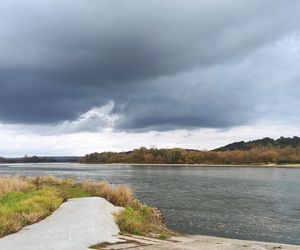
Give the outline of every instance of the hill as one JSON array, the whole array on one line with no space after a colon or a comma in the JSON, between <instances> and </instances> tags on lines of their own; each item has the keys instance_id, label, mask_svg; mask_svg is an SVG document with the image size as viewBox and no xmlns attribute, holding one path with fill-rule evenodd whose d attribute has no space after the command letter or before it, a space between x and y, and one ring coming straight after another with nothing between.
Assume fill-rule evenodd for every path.
<instances>
[{"instance_id":1,"label":"hill","mask_svg":"<svg viewBox=\"0 0 300 250\"><path fill-rule=\"evenodd\" d=\"M295 136L291 138L289 137L281 137L275 140L271 138L267 137L261 139L245 142L246 141L235 142L219 148L218 148L213 151L232 151L237 150L246 151L256 149L276 149L276 148L280 149L289 147L292 148L300 148L300 137Z\"/></svg>"}]
</instances>

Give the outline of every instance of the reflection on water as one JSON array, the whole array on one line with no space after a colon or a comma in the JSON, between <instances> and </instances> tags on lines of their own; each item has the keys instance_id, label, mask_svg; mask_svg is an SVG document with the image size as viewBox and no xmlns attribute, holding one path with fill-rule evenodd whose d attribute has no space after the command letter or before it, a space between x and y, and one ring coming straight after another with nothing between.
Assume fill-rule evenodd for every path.
<instances>
[{"instance_id":1,"label":"reflection on water","mask_svg":"<svg viewBox=\"0 0 300 250\"><path fill-rule=\"evenodd\" d=\"M125 165L120 166L98 165L85 165L65 163L61 164L10 164L0 165L0 175L20 174L25 175L47 175L104 180L114 184L126 184L131 186L140 200L150 205L160 208L166 216L166 222L169 227L178 231L194 234L201 234L244 239L300 244L300 169L234 168L206 167L182 167L148 166L141 167Z\"/></svg>"}]
</instances>

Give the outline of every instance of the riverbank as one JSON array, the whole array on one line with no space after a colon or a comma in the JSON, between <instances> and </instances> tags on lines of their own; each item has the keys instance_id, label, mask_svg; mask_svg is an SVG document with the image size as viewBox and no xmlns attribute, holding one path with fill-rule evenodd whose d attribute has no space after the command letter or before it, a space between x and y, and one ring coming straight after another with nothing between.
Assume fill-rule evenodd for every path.
<instances>
[{"instance_id":1,"label":"riverbank","mask_svg":"<svg viewBox=\"0 0 300 250\"><path fill-rule=\"evenodd\" d=\"M51 162L29 163L6 163L0 162L0 166L3 165L16 165L14 166L21 165L30 165L34 164L41 165L51 165L70 164L87 165L91 166L95 165L112 166L142 166L140 167L149 166L154 166L152 167L160 166L181 167L222 167L227 168L225 167L232 168L300 168L300 164L209 164L211 163L205 164L168 164L164 163L160 164L154 163L156 164L140 163L91 163L69 162Z\"/></svg>"},{"instance_id":2,"label":"riverbank","mask_svg":"<svg viewBox=\"0 0 300 250\"><path fill-rule=\"evenodd\" d=\"M244 148L235 147L231 150L222 149L218 150L204 151L176 148L163 149L152 148L148 149L143 147L126 152L105 152L97 153L97 152L88 154L80 158L80 163L124 163L147 164L202 164L208 164L212 165L216 164L227 165L249 165L261 165L276 164L280 165L291 164L291 165L300 164L299 148L294 145L289 147L287 144L277 147L260 146L256 144L247 150Z\"/></svg>"},{"instance_id":3,"label":"riverbank","mask_svg":"<svg viewBox=\"0 0 300 250\"><path fill-rule=\"evenodd\" d=\"M35 223L47 217L59 207L64 202L73 198L93 197L101 197L116 206L124 207L124 209L114 215L117 223L122 233L130 233L142 235L154 235L159 238L169 238L171 233L166 227L163 220L163 217L157 209L149 207L135 199L130 188L123 186L112 186L105 182L93 181L79 181L77 182L73 179L61 179L49 176L25 177L12 177L4 177L0 178L0 237L17 232L25 226Z\"/></svg>"},{"instance_id":4,"label":"riverbank","mask_svg":"<svg viewBox=\"0 0 300 250\"><path fill-rule=\"evenodd\" d=\"M128 242L117 242L113 244L102 244L103 247L97 249L104 249L108 250L119 249L152 250L217 250L282 250L299 250L300 246L276 243L272 243L255 241L240 240L207 236L195 235L186 235L184 236L173 237L169 240L165 241L152 240L151 238L139 237L135 236L131 237L127 237L121 236L119 238Z\"/></svg>"},{"instance_id":5,"label":"riverbank","mask_svg":"<svg viewBox=\"0 0 300 250\"><path fill-rule=\"evenodd\" d=\"M76 182L72 179L61 179L50 176L40 177L42 176L32 177L11 176L9 177L0 177L0 237L19 231L23 227L37 222L47 217L54 211L64 202L68 199L93 196L103 197L118 206L125 206L134 200L133 194L128 187L122 186L113 187L104 182L94 182L88 181Z\"/></svg>"},{"instance_id":6,"label":"riverbank","mask_svg":"<svg viewBox=\"0 0 300 250\"><path fill-rule=\"evenodd\" d=\"M112 166L127 166L125 165L132 166L142 166L140 167L149 166L157 167L161 166L180 167L218 167L245 168L300 168L300 164L250 164L246 165L232 164L147 164L127 163L100 163L102 164L96 163L79 163L77 164L84 165L100 165L107 166L105 165Z\"/></svg>"},{"instance_id":7,"label":"riverbank","mask_svg":"<svg viewBox=\"0 0 300 250\"><path fill-rule=\"evenodd\" d=\"M242 249L247 250L273 250L277 249L290 250L300 249L300 246L274 243L267 243L255 241L250 241L195 235L186 235L174 236L170 239L164 240L148 237L132 235L122 235L114 219L113 214L118 212L123 209L115 206L104 199L99 197L87 197L71 199L64 203L51 215L45 219L35 224L26 227L16 233L0 238L0 245L1 249L10 250L19 250L20 246L25 250L66 250L99 249L120 249L155 250L167 250L171 249L178 250L184 249L199 250L238 250Z\"/></svg>"},{"instance_id":8,"label":"riverbank","mask_svg":"<svg viewBox=\"0 0 300 250\"><path fill-rule=\"evenodd\" d=\"M21 245L23 250L42 250L46 249L65 250L100 249L135 249L140 250L144 249L151 250L186 249L209 250L237 250L241 249L250 250L256 249L263 250L272 250L276 249L291 250L300 249L300 246L275 243L269 243L254 241L239 240L196 235L186 235L174 236L167 240L162 240L154 238L132 235L120 235L120 230L114 219L113 214L123 209L118 207L99 197L86 197L71 199L64 203L51 215L45 219L39 222L24 228L19 232L0 238L0 245L1 249L10 250L19 250Z\"/></svg>"}]
</instances>

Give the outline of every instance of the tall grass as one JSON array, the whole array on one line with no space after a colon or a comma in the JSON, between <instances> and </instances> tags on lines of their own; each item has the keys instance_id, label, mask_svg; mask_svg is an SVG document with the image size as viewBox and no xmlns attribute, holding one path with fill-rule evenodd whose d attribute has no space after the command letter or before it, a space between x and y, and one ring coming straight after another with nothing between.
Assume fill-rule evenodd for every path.
<instances>
[{"instance_id":1,"label":"tall grass","mask_svg":"<svg viewBox=\"0 0 300 250\"><path fill-rule=\"evenodd\" d=\"M13 192L18 191L23 192L27 191L32 188L32 185L27 179L19 177L1 177L0 180L0 197L1 197L10 192Z\"/></svg>"},{"instance_id":2,"label":"tall grass","mask_svg":"<svg viewBox=\"0 0 300 250\"><path fill-rule=\"evenodd\" d=\"M86 181L84 181L79 184L82 189L92 194L92 195L99 196L104 198L113 204L117 206L125 206L132 201L133 201L134 197L132 192L130 188L125 186L118 186L114 187L110 185L106 182Z\"/></svg>"}]
</instances>

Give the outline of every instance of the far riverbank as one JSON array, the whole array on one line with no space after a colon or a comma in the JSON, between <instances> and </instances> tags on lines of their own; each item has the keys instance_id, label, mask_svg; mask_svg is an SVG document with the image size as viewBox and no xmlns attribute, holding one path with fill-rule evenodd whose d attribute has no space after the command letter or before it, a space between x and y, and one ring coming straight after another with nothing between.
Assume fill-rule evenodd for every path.
<instances>
[{"instance_id":1,"label":"far riverbank","mask_svg":"<svg viewBox=\"0 0 300 250\"><path fill-rule=\"evenodd\" d=\"M8 163L0 162L0 166L3 165L29 165L33 164L42 165L53 165L68 164L89 165L117 166L135 166L140 167L149 166L160 167L158 166L177 167L222 167L227 168L225 167L232 168L300 168L300 164L203 164L169 164L163 163L161 164L157 163L153 164L141 163L91 163L69 162L36 162L38 163L32 162L22 163L18 162L12 163Z\"/></svg>"},{"instance_id":2,"label":"far riverbank","mask_svg":"<svg viewBox=\"0 0 300 250\"><path fill-rule=\"evenodd\" d=\"M300 168L300 164L245 164L241 165L237 164L148 164L128 163L79 163L81 165L103 165L120 166L124 166L128 165L133 166L142 166L140 167L147 166L160 166L181 167L185 167L183 166L190 167L222 167L243 168Z\"/></svg>"}]
</instances>

